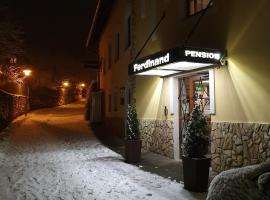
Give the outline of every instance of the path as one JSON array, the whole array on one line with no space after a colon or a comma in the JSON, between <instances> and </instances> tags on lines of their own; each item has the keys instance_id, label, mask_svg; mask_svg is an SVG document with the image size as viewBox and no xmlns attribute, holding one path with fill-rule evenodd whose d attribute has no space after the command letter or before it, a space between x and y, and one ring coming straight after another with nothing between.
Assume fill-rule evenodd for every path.
<instances>
[{"instance_id":1,"label":"path","mask_svg":"<svg viewBox=\"0 0 270 200\"><path fill-rule=\"evenodd\" d=\"M97 199L112 200L153 199L151 200L179 199L181 200L204 199L200 194L193 194L186 191L181 184L148 172L144 172L140 168L125 163L120 155L114 152L101 144L92 133L83 118L84 104L80 102L56 108L43 109L32 112L26 118L23 116L19 118L7 129L0 136L0 199L7 200L85 200Z\"/></svg>"}]
</instances>

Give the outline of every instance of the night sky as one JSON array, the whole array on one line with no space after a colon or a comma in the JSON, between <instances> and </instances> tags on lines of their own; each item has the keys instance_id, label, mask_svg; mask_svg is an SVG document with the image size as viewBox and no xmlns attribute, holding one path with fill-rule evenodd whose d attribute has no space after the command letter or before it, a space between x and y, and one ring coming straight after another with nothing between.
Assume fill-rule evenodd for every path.
<instances>
[{"instance_id":1,"label":"night sky","mask_svg":"<svg viewBox=\"0 0 270 200\"><path fill-rule=\"evenodd\" d=\"M49 71L53 69L57 69L57 73L64 77L68 78L72 75L79 76L83 70L82 63L84 59L84 47L88 32L91 24L91 20L94 14L96 1L92 0L71 1L57 0L11 0L9 2L16 16L22 25L23 25L26 36L26 52L30 63L34 66L40 69ZM75 71L77 75L74 74Z\"/></svg>"}]
</instances>

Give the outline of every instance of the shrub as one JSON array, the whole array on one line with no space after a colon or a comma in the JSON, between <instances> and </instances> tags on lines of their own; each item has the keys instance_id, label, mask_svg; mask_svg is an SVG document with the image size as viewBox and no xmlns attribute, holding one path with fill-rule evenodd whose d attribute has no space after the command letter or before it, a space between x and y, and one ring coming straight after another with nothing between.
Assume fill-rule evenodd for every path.
<instances>
[{"instance_id":1,"label":"shrub","mask_svg":"<svg viewBox=\"0 0 270 200\"><path fill-rule=\"evenodd\" d=\"M201 158L206 156L208 152L208 149L210 141L209 134L210 136L210 128L207 122L206 118L204 114L197 105L193 110L191 114L191 117L188 123L186 132L184 137L183 146L183 152L184 156L195 158Z\"/></svg>"}]
</instances>

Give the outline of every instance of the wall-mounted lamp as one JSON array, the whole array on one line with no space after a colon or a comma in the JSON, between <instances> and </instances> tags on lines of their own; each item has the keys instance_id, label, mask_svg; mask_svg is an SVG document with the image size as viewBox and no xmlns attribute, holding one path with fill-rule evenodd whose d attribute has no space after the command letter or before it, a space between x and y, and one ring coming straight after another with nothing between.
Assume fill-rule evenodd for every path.
<instances>
[{"instance_id":1,"label":"wall-mounted lamp","mask_svg":"<svg viewBox=\"0 0 270 200\"><path fill-rule=\"evenodd\" d=\"M64 80L63 85L64 87L68 87L69 86L69 82L65 81Z\"/></svg>"},{"instance_id":2,"label":"wall-mounted lamp","mask_svg":"<svg viewBox=\"0 0 270 200\"><path fill-rule=\"evenodd\" d=\"M31 75L32 71L30 69L26 69L24 70L23 71L23 72L26 77Z\"/></svg>"}]
</instances>

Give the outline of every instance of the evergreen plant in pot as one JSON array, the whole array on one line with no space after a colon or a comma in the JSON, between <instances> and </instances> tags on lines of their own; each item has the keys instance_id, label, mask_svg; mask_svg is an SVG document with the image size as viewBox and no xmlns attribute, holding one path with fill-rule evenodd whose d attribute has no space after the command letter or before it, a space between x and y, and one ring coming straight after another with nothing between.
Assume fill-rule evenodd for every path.
<instances>
[{"instance_id":1,"label":"evergreen plant in pot","mask_svg":"<svg viewBox=\"0 0 270 200\"><path fill-rule=\"evenodd\" d=\"M204 114L200 109L199 106L196 106L191 113L191 117L188 123L186 132L185 134L182 149L183 147L183 155L182 159L183 163L184 187L188 190L196 192L203 192L207 191L209 175L209 171L211 160L210 156L208 154L209 145L210 141L210 128L207 122L207 120Z\"/></svg>"},{"instance_id":2,"label":"evergreen plant in pot","mask_svg":"<svg viewBox=\"0 0 270 200\"><path fill-rule=\"evenodd\" d=\"M137 117L137 113L135 107L132 105L128 105L127 112L126 130L125 149L125 154L126 162L131 163L135 163L140 161L141 155L141 149L142 143L140 138L139 127L139 123Z\"/></svg>"}]
</instances>

